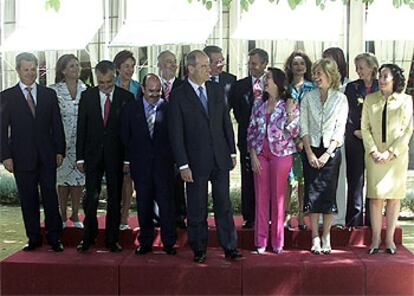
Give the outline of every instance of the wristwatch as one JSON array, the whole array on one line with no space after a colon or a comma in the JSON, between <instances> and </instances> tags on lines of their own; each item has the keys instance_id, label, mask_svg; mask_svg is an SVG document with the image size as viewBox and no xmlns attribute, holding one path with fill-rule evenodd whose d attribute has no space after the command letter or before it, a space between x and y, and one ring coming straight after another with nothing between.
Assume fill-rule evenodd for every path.
<instances>
[{"instance_id":1,"label":"wristwatch","mask_svg":"<svg viewBox=\"0 0 414 296\"><path fill-rule=\"evenodd\" d=\"M330 153L327 149L325 153L326 153L331 157L329 158L334 158L335 156L335 151L331 152Z\"/></svg>"}]
</instances>

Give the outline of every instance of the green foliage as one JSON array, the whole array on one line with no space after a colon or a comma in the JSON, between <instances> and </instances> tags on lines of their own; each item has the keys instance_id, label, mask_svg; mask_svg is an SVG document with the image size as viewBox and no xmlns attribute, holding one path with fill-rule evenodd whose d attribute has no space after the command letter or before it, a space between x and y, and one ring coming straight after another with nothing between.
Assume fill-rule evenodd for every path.
<instances>
[{"instance_id":1,"label":"green foliage","mask_svg":"<svg viewBox=\"0 0 414 296\"><path fill-rule=\"evenodd\" d=\"M395 8L405 7L409 6L408 7L414 10L414 0L387 0L392 2ZM240 2L240 6L242 11L248 11L250 5L254 3L255 0L238 0ZM305 0L282 0L283 1L287 1L291 9L294 9L301 4L305 3ZM219 0L196 0L206 6L207 10L212 8L213 1L217 2ZM338 1L336 0L315 0L315 5L323 9L324 9L328 1ZM237 0L222 0L223 6L229 8L232 2ZM371 5L375 0L353 0L351 1L361 1L367 5ZM277 5L281 0L268 0L268 1ZM344 5L348 4L350 0L342 0L342 1ZM193 0L188 0L189 4L193 2ZM47 0L50 1L60 1L58 0ZM377 1L385 1L383 0L376 0ZM312 0L307 0L310 1Z\"/></svg>"},{"instance_id":2,"label":"green foliage","mask_svg":"<svg viewBox=\"0 0 414 296\"><path fill-rule=\"evenodd\" d=\"M14 178L12 174L5 173L1 173L3 174L0 174L0 201L3 203L14 203L18 201L18 196L17 189Z\"/></svg>"},{"instance_id":3,"label":"green foliage","mask_svg":"<svg viewBox=\"0 0 414 296\"><path fill-rule=\"evenodd\" d=\"M46 10L53 9L56 11L59 11L60 7L60 0L46 0L45 3L45 8Z\"/></svg>"}]
</instances>

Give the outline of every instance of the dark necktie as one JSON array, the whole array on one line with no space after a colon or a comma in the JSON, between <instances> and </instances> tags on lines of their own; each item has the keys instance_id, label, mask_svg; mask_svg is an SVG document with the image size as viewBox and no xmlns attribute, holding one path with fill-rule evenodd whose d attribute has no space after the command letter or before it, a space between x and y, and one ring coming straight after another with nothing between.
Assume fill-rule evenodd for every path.
<instances>
[{"instance_id":1,"label":"dark necktie","mask_svg":"<svg viewBox=\"0 0 414 296\"><path fill-rule=\"evenodd\" d=\"M382 142L385 143L386 143L387 127L387 100L386 98L383 111L382 116Z\"/></svg>"},{"instance_id":2,"label":"dark necktie","mask_svg":"<svg viewBox=\"0 0 414 296\"><path fill-rule=\"evenodd\" d=\"M31 112L33 116L34 118L35 116L35 106L34 99L31 92L32 88L30 87L26 87L26 91L28 92L26 98L27 103Z\"/></svg>"},{"instance_id":3,"label":"dark necktie","mask_svg":"<svg viewBox=\"0 0 414 296\"><path fill-rule=\"evenodd\" d=\"M200 85L198 89L199 93L199 95L198 93L201 102L206 113L208 114L208 100L204 93L203 87L201 86Z\"/></svg>"},{"instance_id":4,"label":"dark necktie","mask_svg":"<svg viewBox=\"0 0 414 296\"><path fill-rule=\"evenodd\" d=\"M210 79L212 82L218 83L217 77L215 76L211 76Z\"/></svg>"},{"instance_id":5,"label":"dark necktie","mask_svg":"<svg viewBox=\"0 0 414 296\"><path fill-rule=\"evenodd\" d=\"M106 99L104 105L104 126L106 127L109 116L110 109L111 105L110 98L110 94L106 94Z\"/></svg>"}]
</instances>

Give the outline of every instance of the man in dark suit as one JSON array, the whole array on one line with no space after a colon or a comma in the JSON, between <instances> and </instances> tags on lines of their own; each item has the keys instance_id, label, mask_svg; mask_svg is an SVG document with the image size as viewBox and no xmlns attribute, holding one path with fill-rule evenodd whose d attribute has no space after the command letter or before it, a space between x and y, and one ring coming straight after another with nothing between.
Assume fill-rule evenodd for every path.
<instances>
[{"instance_id":1,"label":"man in dark suit","mask_svg":"<svg viewBox=\"0 0 414 296\"><path fill-rule=\"evenodd\" d=\"M135 251L135 255L142 255L151 251L154 239L153 204L157 202L159 209L161 232L161 238L164 246L164 250L167 254L176 255L174 245L176 241L174 205L173 194L174 170L174 160L168 135L167 110L168 103L161 98L162 88L160 78L154 74L148 74L143 78L142 89L143 96L136 101L127 105L122 111L121 122L121 139L126 147L126 153L132 178L136 187L137 197L138 219L140 227L140 232L138 238L140 245Z\"/></svg>"},{"instance_id":2,"label":"man in dark suit","mask_svg":"<svg viewBox=\"0 0 414 296\"><path fill-rule=\"evenodd\" d=\"M222 53L222 49L220 47L213 45L209 45L211 46L207 46L202 50L208 55L210 62L210 80L219 84L219 86L223 88L224 91L226 104L228 104L228 99L231 87L236 82L237 78L236 76L227 72L223 71L223 68L225 64L225 60Z\"/></svg>"},{"instance_id":3,"label":"man in dark suit","mask_svg":"<svg viewBox=\"0 0 414 296\"><path fill-rule=\"evenodd\" d=\"M236 165L234 135L228 111L223 99L224 94L219 86L209 81L209 57L202 51L196 50L189 53L186 58L186 65L188 72L188 78L177 88L172 92L169 107L169 124L171 143L177 164L180 170L182 179L186 182L188 213L188 241L194 253L194 262L203 263L206 259L207 242L208 238L207 210L208 190L208 181L211 181L212 185L214 212L219 241L225 252L225 258L236 259L242 256L236 248L237 238L233 217L231 202L229 196L229 171Z\"/></svg>"},{"instance_id":4,"label":"man in dark suit","mask_svg":"<svg viewBox=\"0 0 414 296\"><path fill-rule=\"evenodd\" d=\"M120 204L122 192L122 186L124 162L124 147L120 139L120 114L123 106L134 100L133 94L114 85L115 77L115 68L112 62L104 60L98 63L95 68L98 86L87 90L82 93L79 105L77 131L76 155L78 168L81 172L85 172L86 182L86 195L84 201L84 210L85 214L83 239L78 246L78 251L82 252L88 250L91 244L94 244L98 231L97 210L101 188L102 177L105 173L107 192L107 206L105 235L106 239L106 247L112 252L119 252L123 249L118 242L120 217Z\"/></svg>"},{"instance_id":5,"label":"man in dark suit","mask_svg":"<svg viewBox=\"0 0 414 296\"><path fill-rule=\"evenodd\" d=\"M262 96L264 88L264 77L266 67L268 63L268 55L266 51L257 48L249 51L249 60L248 64L249 70L249 76L236 82L232 88L230 93L229 102L230 106L233 110L234 116L238 124L238 141L237 145L240 152L241 174L241 199L242 213L244 221L243 228L252 228L255 220L255 199L253 177L251 166L250 154L247 148L247 130L253 105L256 100L260 100Z\"/></svg>"},{"instance_id":6,"label":"man in dark suit","mask_svg":"<svg viewBox=\"0 0 414 296\"><path fill-rule=\"evenodd\" d=\"M158 56L158 63L159 73L161 78L162 88L162 96L167 102L170 97L171 91L181 85L183 81L175 76L176 75L177 65L176 57L170 50L166 50L161 52ZM184 184L179 171L177 167L176 170L174 185L174 192L173 197L175 205L176 224L178 228L184 229L186 228L185 219L187 215L186 205L185 201Z\"/></svg>"},{"instance_id":7,"label":"man in dark suit","mask_svg":"<svg viewBox=\"0 0 414 296\"><path fill-rule=\"evenodd\" d=\"M63 251L63 246L60 240L62 229L62 222L58 206L58 199L56 191L56 170L62 163L65 152L65 136L56 94L53 90L34 83L37 77L38 61L33 54L24 52L16 56L16 68L20 81L17 85L0 93L1 103L1 160L6 170L14 174L19 195L26 233L29 240L22 250L27 251L34 250L42 245L42 237L40 231L39 191L40 187L45 217L45 231L48 244L57 252Z\"/></svg>"}]
</instances>

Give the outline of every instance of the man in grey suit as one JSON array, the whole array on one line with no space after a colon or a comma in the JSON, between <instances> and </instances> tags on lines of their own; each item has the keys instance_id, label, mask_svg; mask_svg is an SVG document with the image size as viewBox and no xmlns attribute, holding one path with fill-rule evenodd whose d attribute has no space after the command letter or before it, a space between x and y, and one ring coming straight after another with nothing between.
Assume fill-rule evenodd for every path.
<instances>
[{"instance_id":1,"label":"man in grey suit","mask_svg":"<svg viewBox=\"0 0 414 296\"><path fill-rule=\"evenodd\" d=\"M171 142L176 162L180 170L181 177L187 184L188 232L189 243L194 253L194 262L203 263L206 259L208 232L207 216L208 182L211 181L212 185L214 212L219 242L224 250L226 258L234 260L243 256L236 248L237 239L229 193L229 172L236 164L234 136L227 108L223 99L223 90L217 85L209 81L209 57L202 51L196 50L187 54L186 63L188 78L180 86L173 90L170 100L169 126Z\"/></svg>"},{"instance_id":2,"label":"man in grey suit","mask_svg":"<svg viewBox=\"0 0 414 296\"><path fill-rule=\"evenodd\" d=\"M210 80L219 84L219 86L223 89L225 96L225 101L228 106L228 99L231 87L236 82L237 78L236 76L227 72L223 71L225 64L225 60L223 56L222 49L215 45L209 45L202 50L208 55L210 62Z\"/></svg>"}]
</instances>

